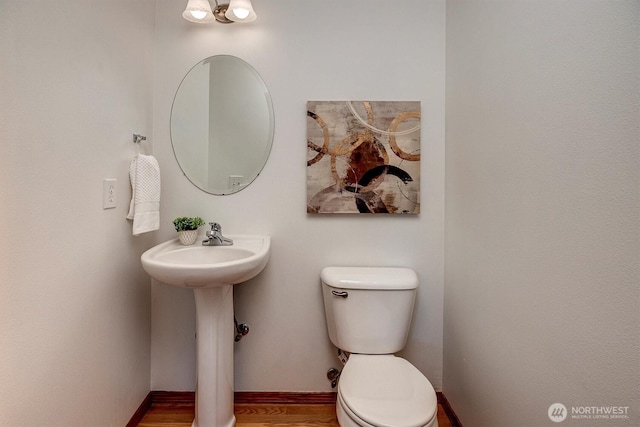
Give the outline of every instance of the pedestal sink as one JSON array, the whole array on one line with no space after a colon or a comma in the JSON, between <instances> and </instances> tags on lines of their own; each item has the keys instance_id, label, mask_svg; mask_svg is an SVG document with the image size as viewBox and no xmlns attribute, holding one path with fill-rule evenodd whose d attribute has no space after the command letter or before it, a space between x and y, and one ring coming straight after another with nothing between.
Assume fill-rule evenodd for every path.
<instances>
[{"instance_id":1,"label":"pedestal sink","mask_svg":"<svg viewBox=\"0 0 640 427\"><path fill-rule=\"evenodd\" d=\"M229 235L234 242L233 246L182 246L177 238L160 244L142 254L141 260L144 270L156 280L166 284L193 289L196 307L197 353L196 417L191 427L231 427L235 425L235 417L233 411L234 381L233 355L234 335L233 298L233 285L249 280L259 274L267 264L270 252L270 236L257 236Z\"/></svg>"}]
</instances>

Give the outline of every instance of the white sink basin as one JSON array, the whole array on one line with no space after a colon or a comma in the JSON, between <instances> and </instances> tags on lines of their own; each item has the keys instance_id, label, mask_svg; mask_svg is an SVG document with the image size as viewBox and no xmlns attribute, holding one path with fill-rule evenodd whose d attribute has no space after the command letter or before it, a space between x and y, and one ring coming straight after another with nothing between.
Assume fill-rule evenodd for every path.
<instances>
[{"instance_id":1,"label":"white sink basin","mask_svg":"<svg viewBox=\"0 0 640 427\"><path fill-rule=\"evenodd\" d=\"M270 254L270 236L235 235L226 237L233 239L234 244L230 246L203 246L196 244L192 246L183 246L177 238L160 244L146 251L141 257L142 264L145 271L155 279L166 284L190 288L212 287L237 284L248 280L254 277L262 271L266 265Z\"/></svg>"}]
</instances>

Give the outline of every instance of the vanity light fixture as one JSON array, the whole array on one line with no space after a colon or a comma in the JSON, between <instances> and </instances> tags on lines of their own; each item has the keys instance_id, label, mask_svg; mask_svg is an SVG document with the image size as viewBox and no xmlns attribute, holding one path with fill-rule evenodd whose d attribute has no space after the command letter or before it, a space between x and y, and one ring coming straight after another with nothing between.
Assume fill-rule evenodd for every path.
<instances>
[{"instance_id":1,"label":"vanity light fixture","mask_svg":"<svg viewBox=\"0 0 640 427\"><path fill-rule=\"evenodd\" d=\"M221 23L248 22L255 20L257 16L253 8L250 0L230 0L230 3L220 4L215 0L215 8L212 9L209 0L188 0L187 6L182 14L183 18L191 22L200 23L210 23L216 21Z\"/></svg>"}]
</instances>

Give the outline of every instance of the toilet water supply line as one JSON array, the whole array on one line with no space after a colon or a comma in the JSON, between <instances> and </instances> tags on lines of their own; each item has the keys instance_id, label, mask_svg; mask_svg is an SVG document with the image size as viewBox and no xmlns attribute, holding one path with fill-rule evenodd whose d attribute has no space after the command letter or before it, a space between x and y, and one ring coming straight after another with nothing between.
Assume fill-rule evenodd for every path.
<instances>
[{"instance_id":1,"label":"toilet water supply line","mask_svg":"<svg viewBox=\"0 0 640 427\"><path fill-rule=\"evenodd\" d=\"M331 383L331 387L334 388L337 386L339 378L341 374L341 370L334 368L330 368L327 372L327 378ZM349 357L348 353L344 352L340 349L338 349L338 358L343 366L345 365Z\"/></svg>"},{"instance_id":2,"label":"toilet water supply line","mask_svg":"<svg viewBox=\"0 0 640 427\"><path fill-rule=\"evenodd\" d=\"M339 371L335 368L330 368L327 372L327 379L332 382L331 383L331 387L334 388L336 387L341 373L341 371Z\"/></svg>"}]
</instances>

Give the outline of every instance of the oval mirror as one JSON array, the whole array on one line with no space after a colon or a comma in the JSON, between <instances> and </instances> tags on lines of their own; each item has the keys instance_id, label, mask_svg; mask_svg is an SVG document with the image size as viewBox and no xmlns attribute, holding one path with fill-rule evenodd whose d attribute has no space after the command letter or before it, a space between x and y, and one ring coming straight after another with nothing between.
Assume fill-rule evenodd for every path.
<instances>
[{"instance_id":1,"label":"oval mirror","mask_svg":"<svg viewBox=\"0 0 640 427\"><path fill-rule=\"evenodd\" d=\"M184 174L195 186L208 193L222 195L234 193L246 187L259 175L269 156L274 132L274 119L272 103L267 87L258 72L250 65L237 57L226 55L216 55L208 58L195 65L185 76L176 93L171 112L170 125L173 150L178 163Z\"/></svg>"}]
</instances>

